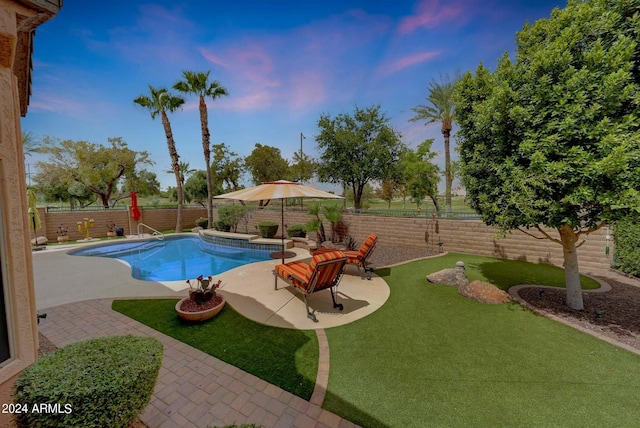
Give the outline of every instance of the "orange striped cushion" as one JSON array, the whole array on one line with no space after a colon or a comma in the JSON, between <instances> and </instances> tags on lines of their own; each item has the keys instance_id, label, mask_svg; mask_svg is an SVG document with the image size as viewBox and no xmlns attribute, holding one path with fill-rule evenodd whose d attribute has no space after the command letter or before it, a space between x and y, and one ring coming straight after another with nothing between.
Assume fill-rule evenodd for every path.
<instances>
[{"instance_id":1,"label":"orange striped cushion","mask_svg":"<svg viewBox=\"0 0 640 428\"><path fill-rule=\"evenodd\" d=\"M294 283L294 285L300 285L301 281L308 282L308 271L309 265L304 262L298 261L284 264L276 265L276 273L280 276ZM292 279L291 275L295 275Z\"/></svg>"},{"instance_id":2,"label":"orange striped cushion","mask_svg":"<svg viewBox=\"0 0 640 428\"><path fill-rule=\"evenodd\" d=\"M359 254L360 258L364 257L377 240L377 236L375 233L371 233L366 239L362 245L359 251Z\"/></svg>"},{"instance_id":3,"label":"orange striped cushion","mask_svg":"<svg viewBox=\"0 0 640 428\"><path fill-rule=\"evenodd\" d=\"M332 286L334 282L337 275L339 274L342 267L340 263L335 263L329 265L323 266L318 273L319 276L315 286L314 291L317 291Z\"/></svg>"}]
</instances>

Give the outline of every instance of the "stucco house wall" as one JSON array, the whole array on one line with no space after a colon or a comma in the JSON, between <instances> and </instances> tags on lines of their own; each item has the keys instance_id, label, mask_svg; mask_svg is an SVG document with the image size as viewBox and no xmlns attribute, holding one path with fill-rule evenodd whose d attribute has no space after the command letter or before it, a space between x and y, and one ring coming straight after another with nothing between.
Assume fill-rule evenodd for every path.
<instances>
[{"instance_id":1,"label":"stucco house wall","mask_svg":"<svg viewBox=\"0 0 640 428\"><path fill-rule=\"evenodd\" d=\"M33 33L37 26L55 16L61 5L61 0L0 0L0 213L2 224L0 231L0 254L2 270L2 281L8 327L10 358L0 365L0 384L10 381L18 373L37 359L38 341L31 252L27 219L25 169L20 124L20 116L26 113L31 84L31 60Z\"/></svg>"}]
</instances>

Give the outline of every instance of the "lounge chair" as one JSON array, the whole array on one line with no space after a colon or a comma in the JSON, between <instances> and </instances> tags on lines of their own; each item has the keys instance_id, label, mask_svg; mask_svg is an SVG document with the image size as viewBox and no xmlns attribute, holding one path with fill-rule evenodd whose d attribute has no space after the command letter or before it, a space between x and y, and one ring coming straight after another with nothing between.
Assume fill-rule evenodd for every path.
<instances>
[{"instance_id":1,"label":"lounge chair","mask_svg":"<svg viewBox=\"0 0 640 428\"><path fill-rule=\"evenodd\" d=\"M274 271L275 279L275 289L278 290L277 283L279 277L294 288L293 289L302 294L304 298L307 316L315 322L317 322L316 316L309 310L308 299L311 294L326 289L330 290L334 308L338 308L343 311L343 305L336 302L334 293L341 279L347 259L340 251L332 251L313 256L310 263L299 261L277 265Z\"/></svg>"},{"instance_id":2,"label":"lounge chair","mask_svg":"<svg viewBox=\"0 0 640 428\"><path fill-rule=\"evenodd\" d=\"M353 264L357 266L359 271L362 266L365 275L368 272L373 272L373 269L366 266L367 260L370 257L374 250L378 239L376 234L372 232L365 240L358 251L353 250L343 251L343 253L347 258L347 264ZM361 277L364 279L364 276ZM367 278L370 279L370 276Z\"/></svg>"}]
</instances>

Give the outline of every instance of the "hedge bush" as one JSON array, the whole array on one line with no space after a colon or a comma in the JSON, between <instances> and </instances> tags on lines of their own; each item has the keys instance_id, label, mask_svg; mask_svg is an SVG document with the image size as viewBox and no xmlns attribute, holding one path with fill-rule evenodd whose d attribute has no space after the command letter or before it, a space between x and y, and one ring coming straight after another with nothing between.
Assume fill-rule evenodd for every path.
<instances>
[{"instance_id":1,"label":"hedge bush","mask_svg":"<svg viewBox=\"0 0 640 428\"><path fill-rule=\"evenodd\" d=\"M205 229L209 228L208 227L208 219L201 217L195 220L195 222L196 226Z\"/></svg>"},{"instance_id":2,"label":"hedge bush","mask_svg":"<svg viewBox=\"0 0 640 428\"><path fill-rule=\"evenodd\" d=\"M627 274L635 276L640 276L640 216L630 216L615 223L614 240L615 238L615 256L613 262L613 267Z\"/></svg>"},{"instance_id":3,"label":"hedge bush","mask_svg":"<svg viewBox=\"0 0 640 428\"><path fill-rule=\"evenodd\" d=\"M307 227L303 224L296 224L286 228L286 230L288 237L299 237L304 238L306 235L306 231L305 227Z\"/></svg>"},{"instance_id":4,"label":"hedge bush","mask_svg":"<svg viewBox=\"0 0 640 428\"><path fill-rule=\"evenodd\" d=\"M69 345L45 356L23 371L16 381L14 387L14 403L27 412L15 414L16 425L20 428L48 427L126 427L140 415L149 402L154 388L162 361L163 345L157 339L128 335L93 339ZM42 404L49 407L40 411Z\"/></svg>"}]
</instances>

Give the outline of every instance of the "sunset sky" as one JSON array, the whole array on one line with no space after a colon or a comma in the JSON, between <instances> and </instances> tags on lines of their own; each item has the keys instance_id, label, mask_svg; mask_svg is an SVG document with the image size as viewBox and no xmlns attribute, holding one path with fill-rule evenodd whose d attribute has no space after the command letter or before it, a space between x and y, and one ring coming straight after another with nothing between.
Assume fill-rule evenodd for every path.
<instances>
[{"instance_id":1,"label":"sunset sky","mask_svg":"<svg viewBox=\"0 0 640 428\"><path fill-rule=\"evenodd\" d=\"M106 144L108 137L122 137L133 150L147 150L156 164L148 168L157 173L162 189L175 184L173 175L164 172L171 166L161 119L152 120L149 113L133 104L133 99L148 92L148 85L170 87L181 78L182 70L207 71L228 90L229 96L208 103L211 142L224 142L242 157L250 154L256 143L278 147L287 160L300 148L300 133L304 133L303 152L318 157L314 136L318 134L317 122L321 114L334 115L353 112L355 106L364 107L379 104L411 149L427 138L435 138L436 163L443 165L441 125L409 122L414 107L425 102L429 81L457 71L475 70L480 62L492 70L503 52L515 53L515 35L525 23L549 16L554 7L565 7L566 1L536 0L436 0L214 1L201 0L165 1L113 0L106 2L83 0L66 0L57 17L39 27L35 36L33 90L27 117L22 119L23 132L32 132L37 139L44 136ZM194 168L204 169L197 99L189 97L183 109L170 116L179 155ZM27 157L32 172L42 155Z\"/></svg>"}]
</instances>

